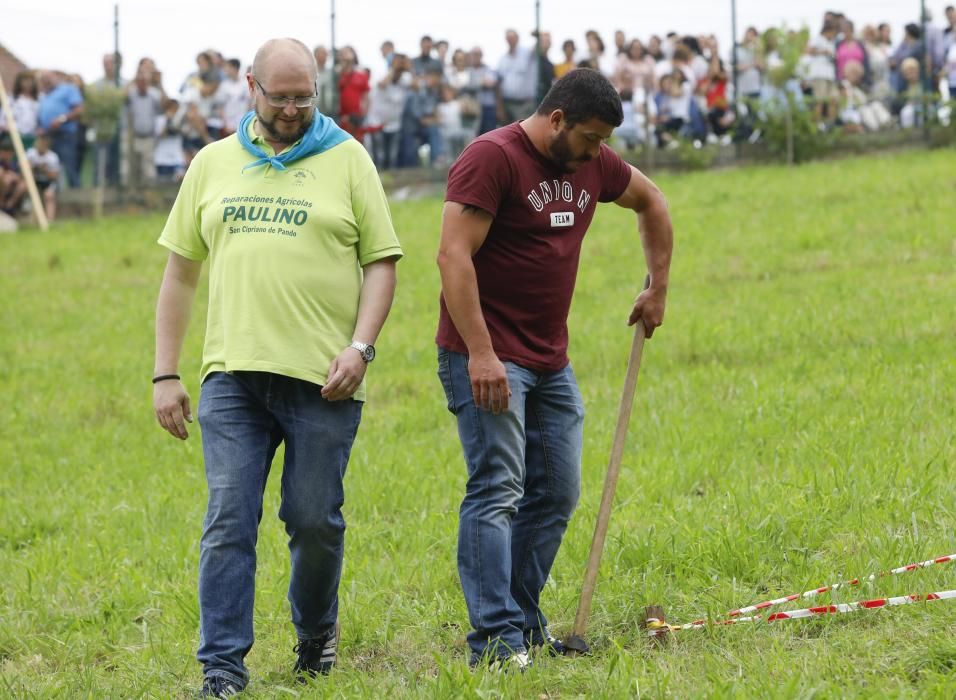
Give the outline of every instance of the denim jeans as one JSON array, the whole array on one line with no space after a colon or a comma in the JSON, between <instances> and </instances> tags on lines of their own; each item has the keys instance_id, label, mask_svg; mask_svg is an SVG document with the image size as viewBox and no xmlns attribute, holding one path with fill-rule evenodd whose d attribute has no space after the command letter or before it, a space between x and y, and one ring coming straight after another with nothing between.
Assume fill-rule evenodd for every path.
<instances>
[{"instance_id":1,"label":"denim jeans","mask_svg":"<svg viewBox=\"0 0 956 700\"><path fill-rule=\"evenodd\" d=\"M468 474L465 494L459 514L458 568L472 629L467 638L475 659L483 654L503 656L526 649L526 639L543 631L548 621L539 606L540 596L579 496L584 408L571 365L557 372L539 373L510 362L504 362L512 394L508 411L496 415L478 408L473 401L466 355L438 348L438 372L450 410L456 416Z\"/></svg>"},{"instance_id":2,"label":"denim jeans","mask_svg":"<svg viewBox=\"0 0 956 700\"><path fill-rule=\"evenodd\" d=\"M253 643L253 613L257 532L262 513L263 495L275 451L281 442L285 443L279 515L288 534L291 557L291 578L288 594L293 625L300 640L320 638L334 627L337 616L337 594L343 558L345 523L340 509L344 502L343 477L361 416L362 403L354 400L330 402L321 397L319 385L281 375L259 372L219 372L209 375L202 386L198 411L209 496L200 547L199 585L200 641L197 656L206 676L220 675L245 687L249 677L243 662Z\"/></svg>"}]
</instances>

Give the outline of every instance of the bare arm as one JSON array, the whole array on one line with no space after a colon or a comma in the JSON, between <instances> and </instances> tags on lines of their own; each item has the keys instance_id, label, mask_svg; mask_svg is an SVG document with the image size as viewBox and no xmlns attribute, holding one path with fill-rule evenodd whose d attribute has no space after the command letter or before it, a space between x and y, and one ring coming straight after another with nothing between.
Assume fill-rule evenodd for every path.
<instances>
[{"instance_id":1,"label":"bare arm","mask_svg":"<svg viewBox=\"0 0 956 700\"><path fill-rule=\"evenodd\" d=\"M157 305L155 326L156 340L154 376L177 374L180 355L202 264L171 252L169 256L161 286ZM184 423L192 421L188 394L180 380L166 380L154 384L154 407L159 424L175 437L185 440L189 436Z\"/></svg>"},{"instance_id":2,"label":"bare arm","mask_svg":"<svg viewBox=\"0 0 956 700\"><path fill-rule=\"evenodd\" d=\"M354 340L373 345L377 339L390 310L396 285L396 258L390 257L367 264L363 269L364 274L356 323L353 335ZM322 390L323 397L330 401L343 400L351 397L361 384L368 367L358 350L348 346L331 362L326 383Z\"/></svg>"},{"instance_id":3,"label":"bare arm","mask_svg":"<svg viewBox=\"0 0 956 700\"><path fill-rule=\"evenodd\" d=\"M623 207L633 209L638 215L639 231L650 277L650 286L637 297L628 320L629 325L636 323L638 319L642 320L648 339L663 321L673 244L673 231L666 201L658 188L638 170L631 165L631 179L625 191L615 203Z\"/></svg>"},{"instance_id":4,"label":"bare arm","mask_svg":"<svg viewBox=\"0 0 956 700\"><path fill-rule=\"evenodd\" d=\"M442 291L447 309L458 332L467 346L469 357L469 372L474 400L479 407L497 413L508 408L510 393L505 367L495 353L480 305L476 273L472 258L486 239L493 217L485 211L453 202L446 202L442 216L441 236L437 261L442 279Z\"/></svg>"}]
</instances>

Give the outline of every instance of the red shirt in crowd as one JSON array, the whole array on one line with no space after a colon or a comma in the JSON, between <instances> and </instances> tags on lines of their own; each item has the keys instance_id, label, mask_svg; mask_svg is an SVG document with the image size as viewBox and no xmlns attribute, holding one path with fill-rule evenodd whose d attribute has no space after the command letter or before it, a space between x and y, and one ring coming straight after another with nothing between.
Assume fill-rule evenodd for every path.
<instances>
[{"instance_id":1,"label":"red shirt in crowd","mask_svg":"<svg viewBox=\"0 0 956 700\"><path fill-rule=\"evenodd\" d=\"M471 143L449 171L446 200L483 209L494 217L486 239L473 258L482 312L497 357L536 371L557 371L568 365L568 339L567 322L583 238L592 219L597 203L617 200L630 182L631 168L610 148L602 144L598 158L582 164L575 173L565 174L537 150L522 127L517 123L487 133ZM467 354L467 348L452 322L442 296L436 342L441 348Z\"/></svg>"},{"instance_id":2,"label":"red shirt in crowd","mask_svg":"<svg viewBox=\"0 0 956 700\"><path fill-rule=\"evenodd\" d=\"M339 110L340 116L364 116L362 104L363 97L370 91L369 76L364 70L352 70L339 75Z\"/></svg>"}]
</instances>

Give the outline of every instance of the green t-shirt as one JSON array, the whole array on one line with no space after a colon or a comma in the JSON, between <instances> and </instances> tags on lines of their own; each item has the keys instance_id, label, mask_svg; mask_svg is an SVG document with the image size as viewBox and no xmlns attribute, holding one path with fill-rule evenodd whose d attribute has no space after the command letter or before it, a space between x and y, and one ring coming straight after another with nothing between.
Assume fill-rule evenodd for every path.
<instances>
[{"instance_id":1,"label":"green t-shirt","mask_svg":"<svg viewBox=\"0 0 956 700\"><path fill-rule=\"evenodd\" d=\"M284 172L268 164L243 170L253 159L234 135L202 148L189 167L158 243L181 256L198 261L210 258L209 303L201 380L211 372L245 370L271 372L324 385L331 361L351 342L359 305L363 266L387 257L401 257L402 251L393 228L387 201L374 165L362 145L352 138L322 153L290 163ZM258 136L253 140L268 154L275 152ZM353 398L365 400L364 381Z\"/></svg>"}]
</instances>

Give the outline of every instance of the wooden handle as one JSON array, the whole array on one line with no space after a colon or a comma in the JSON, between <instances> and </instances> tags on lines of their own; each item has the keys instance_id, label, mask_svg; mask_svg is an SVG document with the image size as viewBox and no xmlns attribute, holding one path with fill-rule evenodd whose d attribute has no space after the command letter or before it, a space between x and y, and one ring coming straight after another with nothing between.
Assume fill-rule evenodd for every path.
<instances>
[{"instance_id":1,"label":"wooden handle","mask_svg":"<svg viewBox=\"0 0 956 700\"><path fill-rule=\"evenodd\" d=\"M36 219L42 231L48 231L48 222L43 204L36 186L32 168L28 162L19 132L13 117L13 114L3 82L0 80L0 104L6 117L7 124L18 160L30 197Z\"/></svg>"},{"instance_id":2,"label":"wooden handle","mask_svg":"<svg viewBox=\"0 0 956 700\"><path fill-rule=\"evenodd\" d=\"M638 319L635 325L635 331L630 353L624 387L619 409L607 474L605 479L603 493L590 551L579 603L572 634L582 639L585 634L598 572L610 519L614 496L622 459L626 435L629 423L645 338L645 328L642 320Z\"/></svg>"}]
</instances>

